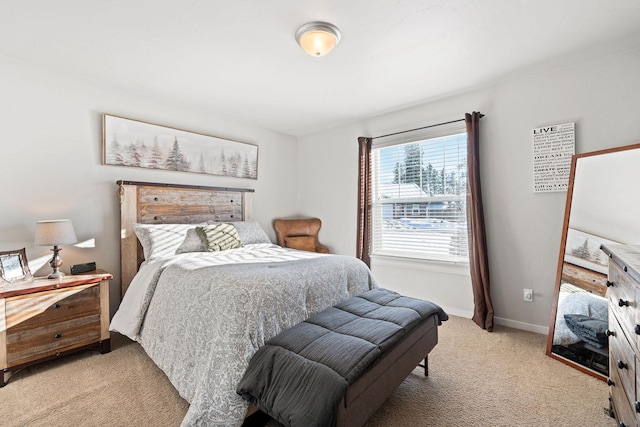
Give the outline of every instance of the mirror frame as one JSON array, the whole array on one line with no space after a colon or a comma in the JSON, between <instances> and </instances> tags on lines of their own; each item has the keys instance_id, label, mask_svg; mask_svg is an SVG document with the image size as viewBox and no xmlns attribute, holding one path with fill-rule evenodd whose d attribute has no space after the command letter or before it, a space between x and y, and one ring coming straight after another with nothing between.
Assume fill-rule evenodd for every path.
<instances>
[{"instance_id":1,"label":"mirror frame","mask_svg":"<svg viewBox=\"0 0 640 427\"><path fill-rule=\"evenodd\" d=\"M565 358L552 352L553 342L560 289L562 281L562 274L566 247L566 243L573 195L574 183L577 161L582 158L602 155L627 150L640 149L640 143L573 155L571 162L564 217L561 242L556 273L556 278L554 290L554 298L551 313L551 318L547 343L546 354L551 357L594 377L606 381L607 377L600 373L590 369L580 364Z\"/></svg>"}]
</instances>

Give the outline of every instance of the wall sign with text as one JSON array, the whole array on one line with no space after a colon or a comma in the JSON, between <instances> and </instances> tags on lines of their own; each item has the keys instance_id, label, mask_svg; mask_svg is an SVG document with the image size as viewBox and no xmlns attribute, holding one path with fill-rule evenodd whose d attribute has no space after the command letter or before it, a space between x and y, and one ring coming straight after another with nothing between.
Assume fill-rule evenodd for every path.
<instances>
[{"instance_id":1,"label":"wall sign with text","mask_svg":"<svg viewBox=\"0 0 640 427\"><path fill-rule=\"evenodd\" d=\"M571 162L571 158L575 153L575 127L574 123L567 123L565 124L554 125L537 128L532 130L533 146L533 186L534 192L547 192L566 191L568 186Z\"/></svg>"}]
</instances>

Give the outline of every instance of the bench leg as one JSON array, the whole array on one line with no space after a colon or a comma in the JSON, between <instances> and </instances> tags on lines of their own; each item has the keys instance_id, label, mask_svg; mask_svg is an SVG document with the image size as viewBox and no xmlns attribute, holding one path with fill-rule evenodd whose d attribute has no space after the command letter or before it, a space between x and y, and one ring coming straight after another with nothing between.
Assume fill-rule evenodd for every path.
<instances>
[{"instance_id":1,"label":"bench leg","mask_svg":"<svg viewBox=\"0 0 640 427\"><path fill-rule=\"evenodd\" d=\"M428 376L428 355L426 355L424 360L424 364L420 364L417 366L423 367L425 372L425 376Z\"/></svg>"}]
</instances>

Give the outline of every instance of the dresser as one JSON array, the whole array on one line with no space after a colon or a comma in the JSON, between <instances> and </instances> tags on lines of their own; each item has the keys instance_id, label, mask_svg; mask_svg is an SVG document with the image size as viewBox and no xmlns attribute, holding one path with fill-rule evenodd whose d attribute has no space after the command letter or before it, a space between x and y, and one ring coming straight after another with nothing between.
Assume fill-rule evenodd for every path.
<instances>
[{"instance_id":1,"label":"dresser","mask_svg":"<svg viewBox=\"0 0 640 427\"><path fill-rule=\"evenodd\" d=\"M609 342L609 389L611 414L616 418L620 427L640 426L640 246L607 244L602 246L602 250L609 256L608 285L607 297L609 304L608 328Z\"/></svg>"},{"instance_id":2,"label":"dresser","mask_svg":"<svg viewBox=\"0 0 640 427\"><path fill-rule=\"evenodd\" d=\"M80 275L66 276L60 279L37 278L32 281L0 285L0 372L0 387L5 386L12 372L27 366L85 349L92 348L104 353L110 352L109 315L109 281L113 275L99 270Z\"/></svg>"}]
</instances>

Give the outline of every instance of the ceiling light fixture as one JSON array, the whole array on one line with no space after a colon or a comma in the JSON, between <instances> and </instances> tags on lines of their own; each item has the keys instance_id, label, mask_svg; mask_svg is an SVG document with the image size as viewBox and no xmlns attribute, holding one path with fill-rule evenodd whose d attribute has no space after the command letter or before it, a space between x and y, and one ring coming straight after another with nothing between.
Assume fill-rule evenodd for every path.
<instances>
[{"instance_id":1,"label":"ceiling light fixture","mask_svg":"<svg viewBox=\"0 0 640 427\"><path fill-rule=\"evenodd\" d=\"M295 34L296 40L306 52L313 56L319 57L327 54L339 43L341 36L339 29L336 26L325 22L315 21L303 25L299 27Z\"/></svg>"}]
</instances>

